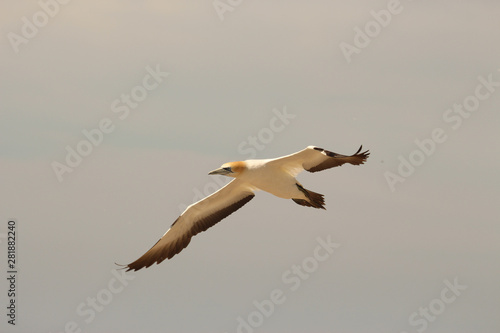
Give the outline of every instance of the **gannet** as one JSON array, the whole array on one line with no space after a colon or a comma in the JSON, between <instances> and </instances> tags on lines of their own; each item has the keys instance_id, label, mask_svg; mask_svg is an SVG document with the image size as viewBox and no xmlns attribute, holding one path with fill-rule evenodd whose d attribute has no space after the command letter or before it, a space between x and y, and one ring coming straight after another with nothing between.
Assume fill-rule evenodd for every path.
<instances>
[{"instance_id":1,"label":"gannet","mask_svg":"<svg viewBox=\"0 0 500 333\"><path fill-rule=\"evenodd\" d=\"M302 171L316 172L348 163L355 165L363 164L369 156L369 150L360 153L362 146L351 156L342 155L314 146L310 146L298 152L282 157L271 159L257 159L225 163L219 168L209 172L209 175L222 175L235 178L226 185L212 194L186 208L161 238L140 258L124 267L134 271L149 267L154 263L158 264L166 259L170 259L188 246L192 237L199 233L208 229L246 204L255 196L255 191L262 190L284 199L291 199L299 205L321 209L325 209L323 195L306 189L294 178Z\"/></svg>"}]
</instances>

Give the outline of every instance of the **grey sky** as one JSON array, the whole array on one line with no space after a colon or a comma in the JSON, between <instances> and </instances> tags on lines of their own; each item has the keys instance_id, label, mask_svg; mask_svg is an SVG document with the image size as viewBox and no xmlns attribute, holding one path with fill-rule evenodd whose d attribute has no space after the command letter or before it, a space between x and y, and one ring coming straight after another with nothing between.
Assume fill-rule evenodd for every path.
<instances>
[{"instance_id":1,"label":"grey sky","mask_svg":"<svg viewBox=\"0 0 500 333\"><path fill-rule=\"evenodd\" d=\"M493 1L358 1L354 3L331 1L220 1L233 8L219 15L212 2L158 1L74 1L54 7L55 1L1 2L0 97L0 236L7 234L7 220L17 219L19 268L16 327L11 326L2 312L1 332L238 332L497 332L500 294L498 286L500 245L498 220L499 188L500 22L500 4ZM315 174L301 173L298 178L305 187L325 195L327 211L313 210L261 192L244 208L195 238L181 254L157 266L128 275L130 280L119 280L113 264L134 261L163 234L185 206L226 182L206 174L226 161L281 156L315 145L343 154L354 153L361 144L372 153L366 164L360 167L348 166ZM84 131L94 132L104 120L108 129L76 166L67 166L67 150L89 149ZM26 21L44 20L40 3L51 4L52 13L30 38L24 37ZM340 245L322 261L317 258L318 237ZM356 46L358 28L363 30L373 27L367 47ZM268 316L254 304L267 304L272 294L281 296ZM1 269L6 276L6 240L0 237ZM397 9L384 28L375 18L388 12L388 7ZM7 279L0 280L3 310L7 304ZM72 169L57 176L53 168L55 162ZM346 57L340 45L356 47L358 52Z\"/></svg>"}]
</instances>

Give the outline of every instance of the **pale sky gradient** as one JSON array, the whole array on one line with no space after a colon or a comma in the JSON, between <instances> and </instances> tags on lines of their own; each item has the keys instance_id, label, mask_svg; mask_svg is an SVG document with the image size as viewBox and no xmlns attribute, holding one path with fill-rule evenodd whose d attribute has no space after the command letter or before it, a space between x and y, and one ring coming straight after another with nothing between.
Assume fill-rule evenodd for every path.
<instances>
[{"instance_id":1,"label":"pale sky gradient","mask_svg":"<svg viewBox=\"0 0 500 333\"><path fill-rule=\"evenodd\" d=\"M1 332L54 332L75 331L94 333L125 332L238 332L238 318L259 318L254 302L269 300L274 289L283 292L284 301L256 327L239 328L241 332L368 333L388 332L491 333L500 331L500 259L499 189L500 143L500 4L496 1L400 1L399 12L348 62L340 47L343 42L355 45L355 27L377 26L371 11L385 10L391 1L243 1L220 19L211 1L73 1L61 6L16 53L8 37L22 34L26 20L43 19L38 1L3 1L0 5L1 32L0 69L0 237L6 235L8 219L15 218L18 224L17 326L6 324L7 280L1 278ZM114 277L115 263L130 263L151 247L196 195L221 187L222 180L206 174L225 162L251 158L252 137L257 137L256 158L283 156L313 144L343 154L354 153L361 144L372 153L366 164L357 168L349 165L315 174L303 173L298 178L305 187L325 195L327 211L315 210L260 192L253 201L206 232L195 236L187 249L173 259L132 274L125 287ZM110 119L113 129L60 183L51 166L54 161L65 163L67 145L74 150L85 137L82 131L95 129L103 119ZM416 140L428 140L437 128L445 138L404 181L395 183L393 192L386 179L387 172L397 175L401 159L418 158ZM292 291L291 266L310 262L321 237L341 245ZM170 73L123 119L122 94L138 93L149 68ZM0 238L0 268L6 276L6 240ZM476 111L450 114L448 109L465 102ZM453 295L444 281L455 281L467 288ZM92 310L91 298L107 303ZM275 119L286 110L290 118ZM428 319L418 313L428 308Z\"/></svg>"}]
</instances>

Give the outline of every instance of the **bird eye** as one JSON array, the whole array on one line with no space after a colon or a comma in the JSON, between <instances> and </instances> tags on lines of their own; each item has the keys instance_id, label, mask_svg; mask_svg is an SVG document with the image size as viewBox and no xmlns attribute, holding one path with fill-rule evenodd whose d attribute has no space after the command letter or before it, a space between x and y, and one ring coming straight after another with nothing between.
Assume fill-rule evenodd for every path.
<instances>
[{"instance_id":1,"label":"bird eye","mask_svg":"<svg viewBox=\"0 0 500 333\"><path fill-rule=\"evenodd\" d=\"M223 169L229 172L232 172L231 167L224 167Z\"/></svg>"}]
</instances>

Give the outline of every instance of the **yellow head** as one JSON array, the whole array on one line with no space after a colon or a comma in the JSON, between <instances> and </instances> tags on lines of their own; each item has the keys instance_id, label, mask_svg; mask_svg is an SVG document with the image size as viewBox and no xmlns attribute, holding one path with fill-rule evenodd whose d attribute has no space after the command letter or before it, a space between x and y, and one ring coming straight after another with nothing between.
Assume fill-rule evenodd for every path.
<instances>
[{"instance_id":1,"label":"yellow head","mask_svg":"<svg viewBox=\"0 0 500 333\"><path fill-rule=\"evenodd\" d=\"M246 163L242 161L238 161L234 162L229 162L224 164L218 169L214 170L209 173L209 175L223 175L236 178L237 177L243 172L246 170Z\"/></svg>"}]
</instances>

